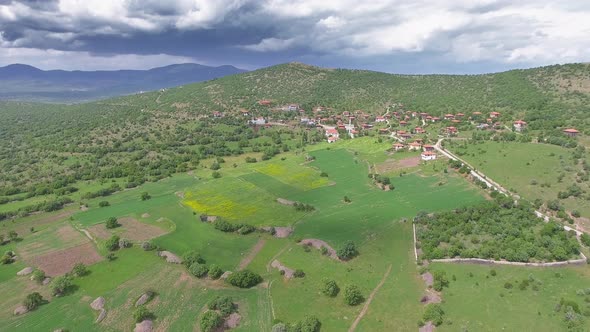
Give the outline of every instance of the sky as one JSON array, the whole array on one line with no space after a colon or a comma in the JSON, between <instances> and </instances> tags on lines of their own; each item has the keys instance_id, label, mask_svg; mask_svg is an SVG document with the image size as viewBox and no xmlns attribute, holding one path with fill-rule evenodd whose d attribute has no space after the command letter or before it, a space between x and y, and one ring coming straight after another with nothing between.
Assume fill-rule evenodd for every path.
<instances>
[{"instance_id":1,"label":"sky","mask_svg":"<svg viewBox=\"0 0 590 332\"><path fill-rule=\"evenodd\" d=\"M483 73L553 64L590 61L590 1L584 0L346 0L115 0L0 0L0 66L15 63L25 63L44 69L89 70L144 69L176 63L194 62L209 65L232 65L249 70L292 61L327 67L354 68L406 74L445 73Z\"/></svg>"}]
</instances>

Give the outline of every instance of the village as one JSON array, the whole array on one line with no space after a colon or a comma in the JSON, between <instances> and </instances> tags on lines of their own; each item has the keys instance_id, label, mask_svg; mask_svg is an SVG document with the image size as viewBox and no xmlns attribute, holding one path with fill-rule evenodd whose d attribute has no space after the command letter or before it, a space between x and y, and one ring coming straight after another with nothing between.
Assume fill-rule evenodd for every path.
<instances>
[{"instance_id":1,"label":"village","mask_svg":"<svg viewBox=\"0 0 590 332\"><path fill-rule=\"evenodd\" d=\"M420 158L425 162L436 160L439 156L437 142L442 139L448 138L467 139L473 131L484 131L493 133L512 132L519 134L527 133L528 125L523 119L511 120L503 117L501 112L493 111L486 114L475 110L470 116L460 112L455 114L449 113L436 115L408 110L400 102L387 106L383 115L377 115L361 110L338 112L328 107L322 106L316 106L308 111L298 104L294 103L275 106L274 102L267 99L257 101L255 110L240 109L237 113L243 117L248 118L247 123L253 126L263 128L269 128L275 126L305 127L309 131L315 129L322 132L326 142L332 144L344 139L352 139L364 136L376 136L393 140L390 152L394 153L406 151L421 151ZM575 138L580 132L574 128L566 128L561 131L566 137ZM225 113L214 111L212 117L217 118L225 117ZM466 132L465 136L459 133Z\"/></svg>"}]
</instances>

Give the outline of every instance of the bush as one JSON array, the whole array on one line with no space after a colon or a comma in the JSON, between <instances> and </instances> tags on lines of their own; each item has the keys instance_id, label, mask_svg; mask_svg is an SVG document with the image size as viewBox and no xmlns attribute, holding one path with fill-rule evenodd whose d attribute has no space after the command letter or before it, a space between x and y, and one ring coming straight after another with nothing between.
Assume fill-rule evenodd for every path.
<instances>
[{"instance_id":1,"label":"bush","mask_svg":"<svg viewBox=\"0 0 590 332\"><path fill-rule=\"evenodd\" d=\"M288 330L286 324L282 323L278 323L272 326L272 332L288 332Z\"/></svg>"},{"instance_id":2,"label":"bush","mask_svg":"<svg viewBox=\"0 0 590 332\"><path fill-rule=\"evenodd\" d=\"M41 270L38 269L34 271L31 277L32 280L39 284L43 284L41 283L44 281L46 277L45 271Z\"/></svg>"},{"instance_id":3,"label":"bush","mask_svg":"<svg viewBox=\"0 0 590 332\"><path fill-rule=\"evenodd\" d=\"M363 302L364 298L359 288L355 285L348 285L344 290L344 297L345 301L348 305L353 306L357 305Z\"/></svg>"},{"instance_id":4,"label":"bush","mask_svg":"<svg viewBox=\"0 0 590 332\"><path fill-rule=\"evenodd\" d=\"M354 242L352 241L347 241L342 248L341 248L337 251L337 255L340 259L344 260L348 260L358 255L359 253Z\"/></svg>"},{"instance_id":5,"label":"bush","mask_svg":"<svg viewBox=\"0 0 590 332\"><path fill-rule=\"evenodd\" d=\"M583 233L580 238L582 244L588 247L590 247L590 235L586 234L588 233Z\"/></svg>"},{"instance_id":6,"label":"bush","mask_svg":"<svg viewBox=\"0 0 590 332\"><path fill-rule=\"evenodd\" d=\"M321 328L321 324L319 320L314 316L308 316L290 327L289 332L319 332Z\"/></svg>"},{"instance_id":7,"label":"bush","mask_svg":"<svg viewBox=\"0 0 590 332\"><path fill-rule=\"evenodd\" d=\"M496 270L492 269L490 272L491 277L492 276L496 276L497 274Z\"/></svg>"},{"instance_id":8,"label":"bush","mask_svg":"<svg viewBox=\"0 0 590 332\"><path fill-rule=\"evenodd\" d=\"M238 229L238 233L242 235L245 235L253 232L257 229L253 226L244 224L245 225L240 225L242 226Z\"/></svg>"},{"instance_id":9,"label":"bush","mask_svg":"<svg viewBox=\"0 0 590 332\"><path fill-rule=\"evenodd\" d=\"M0 263L5 265L13 263L15 260L15 255L13 251L7 251L0 259Z\"/></svg>"},{"instance_id":10,"label":"bush","mask_svg":"<svg viewBox=\"0 0 590 332\"><path fill-rule=\"evenodd\" d=\"M208 267L204 264L199 263L195 263L191 265L190 264L189 271L190 273L199 278L205 277L206 276L208 271Z\"/></svg>"},{"instance_id":11,"label":"bush","mask_svg":"<svg viewBox=\"0 0 590 332\"><path fill-rule=\"evenodd\" d=\"M441 304L429 304L426 309L423 316L423 320L426 321L430 321L436 326L438 326L442 324L444 320L444 314L445 314L440 305Z\"/></svg>"},{"instance_id":12,"label":"bush","mask_svg":"<svg viewBox=\"0 0 590 332\"><path fill-rule=\"evenodd\" d=\"M107 201L102 201L98 203L99 207L106 207L110 206L110 203Z\"/></svg>"},{"instance_id":13,"label":"bush","mask_svg":"<svg viewBox=\"0 0 590 332\"><path fill-rule=\"evenodd\" d=\"M40 306L43 302L43 297L37 292L35 292L28 295L27 296L23 302L23 305L30 311L34 310Z\"/></svg>"},{"instance_id":14,"label":"bush","mask_svg":"<svg viewBox=\"0 0 590 332\"><path fill-rule=\"evenodd\" d=\"M581 216L580 212L577 210L573 210L571 213L573 217L578 218Z\"/></svg>"},{"instance_id":15,"label":"bush","mask_svg":"<svg viewBox=\"0 0 590 332\"><path fill-rule=\"evenodd\" d=\"M222 177L220 176L222 176L220 172L216 171L215 171L213 172L212 173L212 178L217 179Z\"/></svg>"},{"instance_id":16,"label":"bush","mask_svg":"<svg viewBox=\"0 0 590 332\"><path fill-rule=\"evenodd\" d=\"M76 264L75 264L71 272L72 275L76 277L81 277L86 275L90 272L89 271L86 266L82 263L78 263Z\"/></svg>"},{"instance_id":17,"label":"bush","mask_svg":"<svg viewBox=\"0 0 590 332\"><path fill-rule=\"evenodd\" d=\"M333 297L337 296L340 290L339 286L337 285L336 281L329 279L324 279L321 291L324 295L331 297Z\"/></svg>"},{"instance_id":18,"label":"bush","mask_svg":"<svg viewBox=\"0 0 590 332\"><path fill-rule=\"evenodd\" d=\"M513 287L512 283L508 282L507 281L504 285L504 288L507 289L512 289Z\"/></svg>"},{"instance_id":19,"label":"bush","mask_svg":"<svg viewBox=\"0 0 590 332\"><path fill-rule=\"evenodd\" d=\"M262 277L255 273L248 270L244 270L231 274L226 280L232 285L241 288L248 288L252 287L256 285L262 281Z\"/></svg>"},{"instance_id":20,"label":"bush","mask_svg":"<svg viewBox=\"0 0 590 332\"><path fill-rule=\"evenodd\" d=\"M328 177L328 173L324 172L321 172L320 175L320 177Z\"/></svg>"},{"instance_id":21,"label":"bush","mask_svg":"<svg viewBox=\"0 0 590 332\"><path fill-rule=\"evenodd\" d=\"M111 236L105 243L106 248L110 251L115 251L119 249L119 243L120 237L116 235Z\"/></svg>"},{"instance_id":22,"label":"bush","mask_svg":"<svg viewBox=\"0 0 590 332\"><path fill-rule=\"evenodd\" d=\"M205 261L202 257L197 251L193 250L184 253L182 257L183 263L185 265L189 267L193 265L194 264L203 264L206 262Z\"/></svg>"},{"instance_id":23,"label":"bush","mask_svg":"<svg viewBox=\"0 0 590 332\"><path fill-rule=\"evenodd\" d=\"M137 308L133 314L133 317L136 323L139 323L145 320L152 319L154 318L154 316L145 306L141 306Z\"/></svg>"},{"instance_id":24,"label":"bush","mask_svg":"<svg viewBox=\"0 0 590 332\"><path fill-rule=\"evenodd\" d=\"M232 298L224 296L225 297L219 297L219 296L211 300L208 304L208 308L211 310L218 310L224 318L225 317L226 317L233 313L237 311L237 306L234 302L233 304Z\"/></svg>"},{"instance_id":25,"label":"bush","mask_svg":"<svg viewBox=\"0 0 590 332\"><path fill-rule=\"evenodd\" d=\"M238 230L242 226L233 224L223 220L219 220L214 223L214 228L221 231L226 232L234 232Z\"/></svg>"},{"instance_id":26,"label":"bush","mask_svg":"<svg viewBox=\"0 0 590 332\"><path fill-rule=\"evenodd\" d=\"M116 228L120 226L116 217L111 217L107 219L106 224L106 228L108 229L112 229Z\"/></svg>"},{"instance_id":27,"label":"bush","mask_svg":"<svg viewBox=\"0 0 590 332\"><path fill-rule=\"evenodd\" d=\"M347 196L343 196L345 197L343 199L345 203L351 203L351 199Z\"/></svg>"},{"instance_id":28,"label":"bush","mask_svg":"<svg viewBox=\"0 0 590 332\"><path fill-rule=\"evenodd\" d=\"M214 265L210 265L209 268L208 274L211 279L219 279L223 273L223 271L219 266L212 264Z\"/></svg>"},{"instance_id":29,"label":"bush","mask_svg":"<svg viewBox=\"0 0 590 332\"><path fill-rule=\"evenodd\" d=\"M215 311L208 310L210 311L205 312L201 318L200 321L200 328L202 332L208 332L215 331L223 322L223 320L220 314Z\"/></svg>"},{"instance_id":30,"label":"bush","mask_svg":"<svg viewBox=\"0 0 590 332\"><path fill-rule=\"evenodd\" d=\"M53 296L60 296L65 295L65 293L69 290L72 285L72 281L70 277L67 275L63 275L65 276L60 276L54 279L51 285L51 292Z\"/></svg>"},{"instance_id":31,"label":"bush","mask_svg":"<svg viewBox=\"0 0 590 332\"><path fill-rule=\"evenodd\" d=\"M18 239L18 233L16 231L12 230L10 232L9 230L8 236L11 241L14 241Z\"/></svg>"},{"instance_id":32,"label":"bush","mask_svg":"<svg viewBox=\"0 0 590 332\"><path fill-rule=\"evenodd\" d=\"M153 250L153 246L150 242L146 241L141 244L141 246L144 251L148 251Z\"/></svg>"},{"instance_id":33,"label":"bush","mask_svg":"<svg viewBox=\"0 0 590 332\"><path fill-rule=\"evenodd\" d=\"M305 277L305 273L304 271L300 269L296 269L293 275L296 278L301 278Z\"/></svg>"},{"instance_id":34,"label":"bush","mask_svg":"<svg viewBox=\"0 0 590 332\"><path fill-rule=\"evenodd\" d=\"M140 198L143 202L144 201L151 199L151 195L147 192L142 192Z\"/></svg>"},{"instance_id":35,"label":"bush","mask_svg":"<svg viewBox=\"0 0 590 332\"><path fill-rule=\"evenodd\" d=\"M448 287L449 283L449 282L446 276L446 272L442 271L435 271L433 274L434 283L433 284L433 288L437 291L442 291L443 287Z\"/></svg>"}]
</instances>

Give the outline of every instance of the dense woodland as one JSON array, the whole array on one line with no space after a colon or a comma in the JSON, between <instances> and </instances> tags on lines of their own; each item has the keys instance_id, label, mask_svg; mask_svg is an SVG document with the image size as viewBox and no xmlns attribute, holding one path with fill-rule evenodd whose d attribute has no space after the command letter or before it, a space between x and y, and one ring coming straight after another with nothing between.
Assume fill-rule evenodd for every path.
<instances>
[{"instance_id":1,"label":"dense woodland","mask_svg":"<svg viewBox=\"0 0 590 332\"><path fill-rule=\"evenodd\" d=\"M533 213L534 208L522 200L517 206L510 198L498 195L495 201L487 202L475 206L429 215L425 213L419 214L415 219L417 226L417 236L424 259L456 258L479 258L517 262L531 262L562 261L577 257L580 252L580 245L575 235L565 231L560 224L553 222L545 223Z\"/></svg>"},{"instance_id":2,"label":"dense woodland","mask_svg":"<svg viewBox=\"0 0 590 332\"><path fill-rule=\"evenodd\" d=\"M500 111L508 118L521 118L529 122L530 128L542 130L541 135L546 138L557 137L558 128L573 125L584 131L590 130L589 118L583 114L589 111L587 84L590 80L590 68L586 65L566 65L485 75L435 75L419 76L393 75L368 71L327 69L291 63L190 85L85 104L64 105L0 102L0 193L0 204L41 195L53 195L53 201L15 211L0 214L0 219L32 211L51 209L66 202L59 197L75 192L80 181L122 179L125 187L134 187L146 181L153 181L198 167L202 159L258 152L266 159L278 153L323 140L322 132L306 128L275 127L266 129L252 127L246 122L254 116L270 117L275 121L298 118L298 112L281 112L256 104L259 99L272 99L274 106L298 102L309 116L314 106L325 106L331 112L353 111L359 109L381 115L388 104L403 103L407 109L439 115L449 112ZM568 146L572 141L561 137L557 144ZM212 116L216 110L226 116L217 119ZM240 109L247 109L251 115L242 116Z\"/></svg>"}]
</instances>

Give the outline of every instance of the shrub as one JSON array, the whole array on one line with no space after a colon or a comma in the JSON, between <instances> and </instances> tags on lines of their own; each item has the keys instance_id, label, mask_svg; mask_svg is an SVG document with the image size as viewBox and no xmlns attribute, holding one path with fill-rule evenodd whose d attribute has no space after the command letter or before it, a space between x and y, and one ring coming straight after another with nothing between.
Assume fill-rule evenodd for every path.
<instances>
[{"instance_id":1,"label":"shrub","mask_svg":"<svg viewBox=\"0 0 590 332\"><path fill-rule=\"evenodd\" d=\"M327 248L325 246L321 246L320 251L322 255L328 255L328 253L329 253Z\"/></svg>"},{"instance_id":2,"label":"shrub","mask_svg":"<svg viewBox=\"0 0 590 332\"><path fill-rule=\"evenodd\" d=\"M590 235L586 234L588 233L583 233L580 238L582 244L588 247L590 247Z\"/></svg>"},{"instance_id":3,"label":"shrub","mask_svg":"<svg viewBox=\"0 0 590 332\"><path fill-rule=\"evenodd\" d=\"M205 264L197 263L193 263L193 264L189 266L189 272L195 276L199 278L201 278L207 275L208 269L208 268Z\"/></svg>"},{"instance_id":4,"label":"shrub","mask_svg":"<svg viewBox=\"0 0 590 332\"><path fill-rule=\"evenodd\" d=\"M328 177L328 173L324 172L321 172L320 175L320 177Z\"/></svg>"},{"instance_id":5,"label":"shrub","mask_svg":"<svg viewBox=\"0 0 590 332\"><path fill-rule=\"evenodd\" d=\"M573 210L571 213L573 217L578 218L581 216L580 212L577 210Z\"/></svg>"},{"instance_id":6,"label":"shrub","mask_svg":"<svg viewBox=\"0 0 590 332\"><path fill-rule=\"evenodd\" d=\"M140 198L143 202L144 201L151 199L151 195L147 192L142 192L140 196Z\"/></svg>"},{"instance_id":7,"label":"shrub","mask_svg":"<svg viewBox=\"0 0 590 332\"><path fill-rule=\"evenodd\" d=\"M426 321L430 321L436 326L438 326L442 324L444 319L444 314L445 314L440 305L441 304L429 304L426 309L423 316L423 320Z\"/></svg>"},{"instance_id":8,"label":"shrub","mask_svg":"<svg viewBox=\"0 0 590 332\"><path fill-rule=\"evenodd\" d=\"M141 244L141 246L144 251L148 251L153 250L153 246L150 242L146 241Z\"/></svg>"},{"instance_id":9,"label":"shrub","mask_svg":"<svg viewBox=\"0 0 590 332\"><path fill-rule=\"evenodd\" d=\"M44 281L46 277L45 271L41 270L38 269L34 271L31 277L32 280L39 284L43 284L41 283Z\"/></svg>"},{"instance_id":10,"label":"shrub","mask_svg":"<svg viewBox=\"0 0 590 332\"><path fill-rule=\"evenodd\" d=\"M107 219L106 224L106 228L108 229L112 229L120 226L116 217L111 217Z\"/></svg>"},{"instance_id":11,"label":"shrub","mask_svg":"<svg viewBox=\"0 0 590 332\"><path fill-rule=\"evenodd\" d=\"M314 316L308 316L290 327L289 332L319 332L321 328L321 324L319 320Z\"/></svg>"},{"instance_id":12,"label":"shrub","mask_svg":"<svg viewBox=\"0 0 590 332\"><path fill-rule=\"evenodd\" d=\"M14 241L18 239L18 233L16 231L12 230L10 232L9 230L8 236L11 241Z\"/></svg>"},{"instance_id":13,"label":"shrub","mask_svg":"<svg viewBox=\"0 0 590 332\"><path fill-rule=\"evenodd\" d=\"M235 303L233 303L232 298L224 296L225 297L219 297L219 296L211 300L208 304L208 308L211 310L218 310L224 318L228 316L232 313L237 311L237 307Z\"/></svg>"},{"instance_id":14,"label":"shrub","mask_svg":"<svg viewBox=\"0 0 590 332\"><path fill-rule=\"evenodd\" d=\"M339 293L340 289L336 282L336 281L329 279L324 279L321 291L324 295L331 297L335 297Z\"/></svg>"},{"instance_id":15,"label":"shrub","mask_svg":"<svg viewBox=\"0 0 590 332\"><path fill-rule=\"evenodd\" d=\"M508 282L507 281L504 285L504 288L507 289L512 289L513 287L512 283Z\"/></svg>"},{"instance_id":16,"label":"shrub","mask_svg":"<svg viewBox=\"0 0 590 332\"><path fill-rule=\"evenodd\" d=\"M215 311L208 310L210 311L205 312L201 318L200 321L200 327L202 332L208 332L215 331L223 322L223 320L220 314Z\"/></svg>"},{"instance_id":17,"label":"shrub","mask_svg":"<svg viewBox=\"0 0 590 332\"><path fill-rule=\"evenodd\" d=\"M255 273L248 270L244 270L231 274L226 280L232 285L242 288L248 288L252 287L256 285L262 281L262 277Z\"/></svg>"},{"instance_id":18,"label":"shrub","mask_svg":"<svg viewBox=\"0 0 590 332\"><path fill-rule=\"evenodd\" d=\"M238 229L238 233L242 235L245 235L253 232L257 229L253 226L244 224L245 225L240 225L242 226Z\"/></svg>"},{"instance_id":19,"label":"shrub","mask_svg":"<svg viewBox=\"0 0 590 332\"><path fill-rule=\"evenodd\" d=\"M343 196L345 197L343 199L345 203L351 203L351 199L347 196Z\"/></svg>"},{"instance_id":20,"label":"shrub","mask_svg":"<svg viewBox=\"0 0 590 332\"><path fill-rule=\"evenodd\" d=\"M69 289L72 285L72 281L70 277L67 275L63 275L65 276L60 276L54 279L51 285L51 292L53 296L61 296L65 294Z\"/></svg>"},{"instance_id":21,"label":"shrub","mask_svg":"<svg viewBox=\"0 0 590 332\"><path fill-rule=\"evenodd\" d=\"M122 248L130 248L132 246L132 242L129 241L131 240L125 239L120 239L119 243L119 247Z\"/></svg>"},{"instance_id":22,"label":"shrub","mask_svg":"<svg viewBox=\"0 0 590 332\"><path fill-rule=\"evenodd\" d=\"M355 285L349 285L345 287L344 292L344 297L345 301L348 305L353 306L357 305L363 302L364 298L359 288Z\"/></svg>"},{"instance_id":23,"label":"shrub","mask_svg":"<svg viewBox=\"0 0 590 332\"><path fill-rule=\"evenodd\" d=\"M240 227L240 225L235 225L223 220L219 220L214 223L214 228L221 231L226 232L233 232L237 231Z\"/></svg>"},{"instance_id":24,"label":"shrub","mask_svg":"<svg viewBox=\"0 0 590 332\"><path fill-rule=\"evenodd\" d=\"M77 277L81 277L86 275L90 272L89 271L86 266L82 263L78 263L76 264L75 264L71 272L72 275Z\"/></svg>"},{"instance_id":25,"label":"shrub","mask_svg":"<svg viewBox=\"0 0 590 332\"><path fill-rule=\"evenodd\" d=\"M154 316L145 306L141 306L137 308L133 314L133 317L136 323L139 323L143 321L148 319L152 319Z\"/></svg>"},{"instance_id":26,"label":"shrub","mask_svg":"<svg viewBox=\"0 0 590 332\"><path fill-rule=\"evenodd\" d=\"M433 288L437 291L442 291L443 287L448 287L449 283L449 282L446 276L446 272L442 271L435 271L433 275L434 282L433 284Z\"/></svg>"},{"instance_id":27,"label":"shrub","mask_svg":"<svg viewBox=\"0 0 590 332\"><path fill-rule=\"evenodd\" d=\"M7 251L0 259L0 263L5 265L13 263L15 260L15 255L13 251Z\"/></svg>"},{"instance_id":28,"label":"shrub","mask_svg":"<svg viewBox=\"0 0 590 332\"><path fill-rule=\"evenodd\" d=\"M215 172L212 172L212 178L216 179L221 178L221 173L217 171L213 171Z\"/></svg>"},{"instance_id":29,"label":"shrub","mask_svg":"<svg viewBox=\"0 0 590 332\"><path fill-rule=\"evenodd\" d=\"M337 255L340 259L344 260L348 260L358 255L359 253L354 242L350 241L347 241L342 248L341 248L337 251Z\"/></svg>"},{"instance_id":30,"label":"shrub","mask_svg":"<svg viewBox=\"0 0 590 332\"><path fill-rule=\"evenodd\" d=\"M496 276L497 274L496 270L492 269L490 272L491 277L492 276Z\"/></svg>"},{"instance_id":31,"label":"shrub","mask_svg":"<svg viewBox=\"0 0 590 332\"><path fill-rule=\"evenodd\" d=\"M211 279L216 279L220 278L223 273L223 271L219 266L212 264L214 265L210 265L209 268L208 274Z\"/></svg>"},{"instance_id":32,"label":"shrub","mask_svg":"<svg viewBox=\"0 0 590 332\"><path fill-rule=\"evenodd\" d=\"M107 201L102 201L98 203L99 207L106 207L110 206L110 203Z\"/></svg>"},{"instance_id":33,"label":"shrub","mask_svg":"<svg viewBox=\"0 0 590 332\"><path fill-rule=\"evenodd\" d=\"M43 297L37 292L35 292L28 295L27 296L23 302L23 305L30 311L34 310L38 307L43 303Z\"/></svg>"},{"instance_id":34,"label":"shrub","mask_svg":"<svg viewBox=\"0 0 590 332\"><path fill-rule=\"evenodd\" d=\"M301 278L305 277L305 273L304 271L300 269L296 269L293 275L296 278Z\"/></svg>"},{"instance_id":35,"label":"shrub","mask_svg":"<svg viewBox=\"0 0 590 332\"><path fill-rule=\"evenodd\" d=\"M278 323L272 326L272 332L288 332L288 330L286 324L282 323Z\"/></svg>"},{"instance_id":36,"label":"shrub","mask_svg":"<svg viewBox=\"0 0 590 332\"><path fill-rule=\"evenodd\" d=\"M105 243L106 248L110 251L115 251L119 249L119 243L120 237L116 235L111 236Z\"/></svg>"},{"instance_id":37,"label":"shrub","mask_svg":"<svg viewBox=\"0 0 590 332\"><path fill-rule=\"evenodd\" d=\"M196 263L203 264L205 263L205 261L202 257L197 251L193 250L184 253L182 257L183 263L184 264L189 267Z\"/></svg>"}]
</instances>

